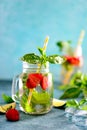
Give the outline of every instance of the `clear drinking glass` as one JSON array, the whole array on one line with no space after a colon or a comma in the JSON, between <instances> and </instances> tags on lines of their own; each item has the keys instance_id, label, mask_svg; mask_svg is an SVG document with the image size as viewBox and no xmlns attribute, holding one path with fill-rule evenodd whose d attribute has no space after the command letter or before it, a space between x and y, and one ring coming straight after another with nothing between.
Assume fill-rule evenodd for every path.
<instances>
[{"instance_id":1,"label":"clear drinking glass","mask_svg":"<svg viewBox=\"0 0 87 130\"><path fill-rule=\"evenodd\" d=\"M49 71L49 63L47 62L45 66L41 66L37 64L30 64L26 62L23 62L23 71L20 75L16 76L13 80L12 87L12 96L13 100L19 103L20 110L24 111L25 113L34 114L43 114L48 112L52 109L53 93L53 84L52 75Z\"/></svg>"}]
</instances>

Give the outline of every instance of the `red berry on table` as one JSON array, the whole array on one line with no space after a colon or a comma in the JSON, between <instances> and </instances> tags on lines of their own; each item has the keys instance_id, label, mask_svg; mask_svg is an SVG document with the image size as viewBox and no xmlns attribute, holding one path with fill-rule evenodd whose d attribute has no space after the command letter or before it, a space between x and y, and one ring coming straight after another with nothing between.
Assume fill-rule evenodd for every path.
<instances>
[{"instance_id":1,"label":"red berry on table","mask_svg":"<svg viewBox=\"0 0 87 130\"><path fill-rule=\"evenodd\" d=\"M12 121L18 121L19 119L19 114L18 110L14 109L10 109L6 112L6 116L7 120Z\"/></svg>"}]
</instances>

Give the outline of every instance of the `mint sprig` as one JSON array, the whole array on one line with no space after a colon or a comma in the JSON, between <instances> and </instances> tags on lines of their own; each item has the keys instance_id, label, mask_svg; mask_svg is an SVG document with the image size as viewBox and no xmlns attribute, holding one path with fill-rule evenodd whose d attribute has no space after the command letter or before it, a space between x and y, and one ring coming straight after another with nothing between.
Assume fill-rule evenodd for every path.
<instances>
[{"instance_id":1,"label":"mint sprig","mask_svg":"<svg viewBox=\"0 0 87 130\"><path fill-rule=\"evenodd\" d=\"M60 99L72 98L76 98L80 96L81 93L83 96L83 97L87 97L87 75L81 72L78 72L74 74L71 79L69 83L66 85L59 86L60 89L64 89L65 90L63 94L61 95Z\"/></svg>"},{"instance_id":2,"label":"mint sprig","mask_svg":"<svg viewBox=\"0 0 87 130\"><path fill-rule=\"evenodd\" d=\"M73 99L72 100L68 100L66 103L66 107L70 107L79 108L79 102L77 100Z\"/></svg>"},{"instance_id":3,"label":"mint sprig","mask_svg":"<svg viewBox=\"0 0 87 130\"><path fill-rule=\"evenodd\" d=\"M68 100L66 103L66 107L73 107L77 109L86 110L87 110L87 99L84 98L79 101L75 100L77 99Z\"/></svg>"},{"instance_id":4,"label":"mint sprig","mask_svg":"<svg viewBox=\"0 0 87 130\"><path fill-rule=\"evenodd\" d=\"M65 62L65 58L62 56L56 55L58 54L47 56L45 50L44 52L43 48L38 48L38 52L39 50L40 55L36 55L35 53L31 53L25 54L22 58L21 56L20 60L33 64L38 64L45 65L46 63L47 62L48 62L52 64L61 64Z\"/></svg>"}]
</instances>

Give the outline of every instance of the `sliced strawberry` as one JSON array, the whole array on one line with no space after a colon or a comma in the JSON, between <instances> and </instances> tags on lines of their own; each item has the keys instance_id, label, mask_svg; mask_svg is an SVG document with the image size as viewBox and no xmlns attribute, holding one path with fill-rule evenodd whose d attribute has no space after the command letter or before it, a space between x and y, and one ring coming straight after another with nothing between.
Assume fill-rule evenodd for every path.
<instances>
[{"instance_id":1,"label":"sliced strawberry","mask_svg":"<svg viewBox=\"0 0 87 130\"><path fill-rule=\"evenodd\" d=\"M28 80L27 78L26 86L29 88L34 88L38 86L38 83L39 85L41 81L43 76L41 75L43 74L37 73L32 73L28 75Z\"/></svg>"},{"instance_id":2,"label":"sliced strawberry","mask_svg":"<svg viewBox=\"0 0 87 130\"><path fill-rule=\"evenodd\" d=\"M31 84L30 79L27 79L27 80L26 84L27 88L31 88L32 89L36 87L36 84L31 83L33 84Z\"/></svg>"},{"instance_id":3,"label":"sliced strawberry","mask_svg":"<svg viewBox=\"0 0 87 130\"><path fill-rule=\"evenodd\" d=\"M40 73L31 73L30 75L29 73L29 77L28 75L29 79L38 79L39 81L42 80L43 75Z\"/></svg>"},{"instance_id":4,"label":"sliced strawberry","mask_svg":"<svg viewBox=\"0 0 87 130\"><path fill-rule=\"evenodd\" d=\"M40 84L43 90L46 90L48 87L48 78L45 76L43 76L43 77Z\"/></svg>"}]
</instances>

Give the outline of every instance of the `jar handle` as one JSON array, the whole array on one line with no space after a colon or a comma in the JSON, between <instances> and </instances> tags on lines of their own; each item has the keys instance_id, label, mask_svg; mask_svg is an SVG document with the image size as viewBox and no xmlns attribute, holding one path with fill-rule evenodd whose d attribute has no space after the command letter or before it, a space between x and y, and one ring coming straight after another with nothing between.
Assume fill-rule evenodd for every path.
<instances>
[{"instance_id":1,"label":"jar handle","mask_svg":"<svg viewBox=\"0 0 87 130\"><path fill-rule=\"evenodd\" d=\"M13 78L12 87L12 98L15 102L19 103L19 75L17 75Z\"/></svg>"}]
</instances>

